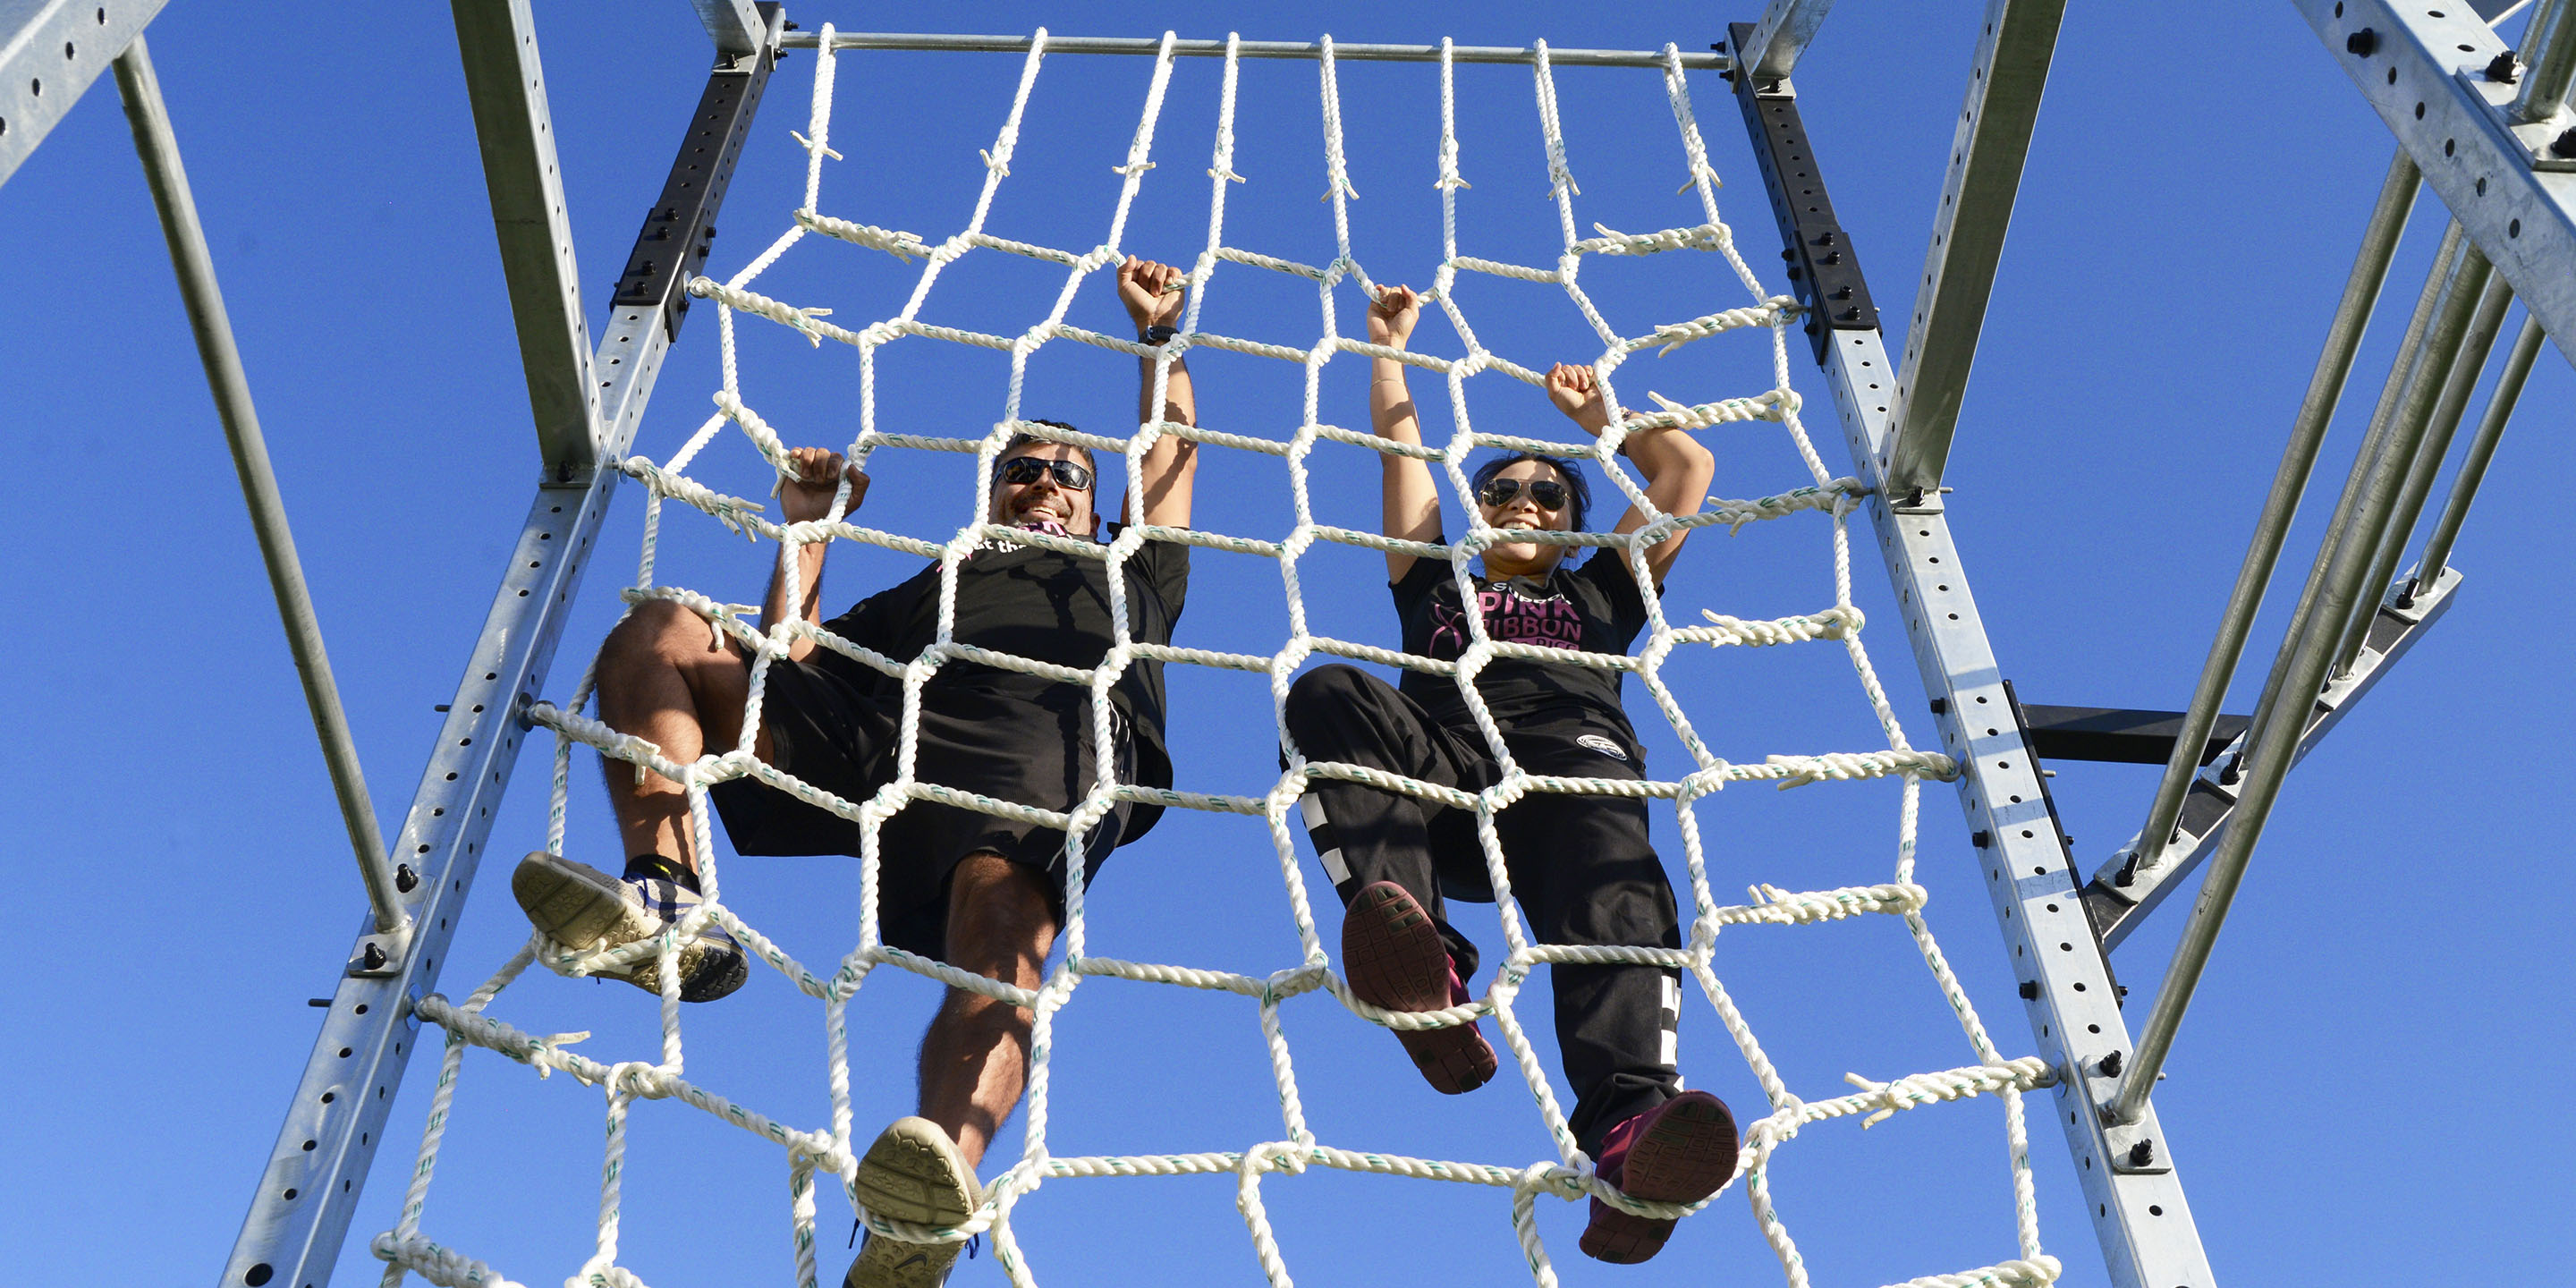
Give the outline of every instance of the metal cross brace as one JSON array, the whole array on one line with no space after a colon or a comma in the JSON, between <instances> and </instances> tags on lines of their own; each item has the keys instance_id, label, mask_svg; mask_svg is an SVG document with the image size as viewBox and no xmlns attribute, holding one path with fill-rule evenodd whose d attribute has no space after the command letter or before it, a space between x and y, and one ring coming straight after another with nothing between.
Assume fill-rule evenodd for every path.
<instances>
[{"instance_id":1,"label":"metal cross brace","mask_svg":"<svg viewBox=\"0 0 2576 1288\"><path fill-rule=\"evenodd\" d=\"M1943 513L1931 506L1898 508L1885 491L1895 374L1879 329L1845 325L1824 330L1821 359L1859 476L1873 490L1866 504L1903 611L1908 638L1940 723L1943 749L1963 765L1960 798L2039 1049L2059 1076L2052 1098L2113 1282L2125 1288L2209 1288L2215 1283L2159 1123L2151 1112L2115 1135L2100 1115L2130 1045L2111 975L2079 897L2080 883L2048 809L2037 765L2019 728ZM1795 88L1740 78L1735 86L1775 203L1785 200L1784 157L1772 148L1766 121L1795 122ZM1800 153L1801 187L1824 188L1812 147ZM1784 229L1798 212L1780 209Z\"/></svg>"},{"instance_id":2,"label":"metal cross brace","mask_svg":"<svg viewBox=\"0 0 2576 1288\"><path fill-rule=\"evenodd\" d=\"M0 182L4 184L95 80L160 11L165 0L0 0Z\"/></svg>"},{"instance_id":3,"label":"metal cross brace","mask_svg":"<svg viewBox=\"0 0 2576 1288\"><path fill-rule=\"evenodd\" d=\"M2245 739L2242 733L2192 782L2178 820L2176 838L2160 865L2139 870L2135 865L2142 837L2133 837L2087 882L2083 894L2107 951L2120 945L2217 847L2234 812ZM2293 764L2309 755L2354 704L2376 685L2449 607L2462 574L2447 567L2432 587L2407 595L2413 574L2398 578L2378 607L2362 649L2351 672L2334 680L2319 697L2298 743Z\"/></svg>"},{"instance_id":4,"label":"metal cross brace","mask_svg":"<svg viewBox=\"0 0 2576 1288\"><path fill-rule=\"evenodd\" d=\"M591 548L620 476L615 469L583 468L566 477L550 453L547 469L395 845L394 855L426 878L409 893L408 911L417 929L406 955L385 974L349 974L339 985L220 1283L225 1288L320 1288L327 1284L420 1027L410 1006L434 988L526 729L523 713L542 687ZM585 369L605 373L597 383L601 459L614 461L632 441L674 332L659 301L617 306L596 355L583 353ZM572 266L569 241L540 256L507 260L515 302L555 284L550 265ZM534 65L535 49L524 0L465 0L465 4L506 4L515 24L511 39L482 46L481 55ZM502 126L505 140L527 132L550 135L541 85L526 96L530 121ZM716 75L765 79L773 60L765 53L743 65L721 58ZM488 176L505 242L516 200L501 177ZM486 165L528 159L526 151L495 147L486 134ZM770 50L779 35L777 6L763 5ZM694 120L681 155L701 144ZM532 402L542 419L546 406L532 379ZM469 63L479 52L470 39L461 43ZM718 151L730 163L738 136ZM745 110L731 128L747 129L751 113ZM533 370L539 355L522 353Z\"/></svg>"}]
</instances>

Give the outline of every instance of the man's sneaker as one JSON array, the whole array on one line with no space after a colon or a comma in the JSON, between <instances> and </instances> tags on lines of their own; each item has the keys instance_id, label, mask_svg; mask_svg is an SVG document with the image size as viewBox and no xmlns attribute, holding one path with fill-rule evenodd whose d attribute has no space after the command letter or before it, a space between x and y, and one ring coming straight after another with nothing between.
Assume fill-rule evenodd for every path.
<instances>
[{"instance_id":1,"label":"man's sneaker","mask_svg":"<svg viewBox=\"0 0 2576 1288\"><path fill-rule=\"evenodd\" d=\"M954 1227L968 1220L982 1201L971 1168L943 1128L925 1119L906 1116L889 1126L866 1151L855 1174L854 1186L859 1204L877 1216L923 1226ZM940 1288L965 1244L919 1244L870 1233L844 1277L844 1288Z\"/></svg>"},{"instance_id":2,"label":"man's sneaker","mask_svg":"<svg viewBox=\"0 0 2576 1288\"><path fill-rule=\"evenodd\" d=\"M634 875L620 879L543 850L524 857L512 878L513 893L535 928L568 947L588 951L619 946L655 937L702 902L697 891L665 876ZM747 976L747 960L734 940L712 923L678 951L681 1001L708 1002L738 989ZM600 971L600 976L621 979L659 995L659 957L647 955L621 969Z\"/></svg>"},{"instance_id":3,"label":"man's sneaker","mask_svg":"<svg viewBox=\"0 0 2576 1288\"><path fill-rule=\"evenodd\" d=\"M1654 1110L1631 1117L1613 1127L1605 1138L1595 1174L1633 1199L1670 1203L1692 1203L1710 1196L1735 1174L1739 1148L1736 1126L1725 1104L1705 1091L1685 1091ZM1666 1242L1676 1222L1633 1215L1594 1197L1590 1204L1590 1219L1579 1245L1584 1254L1609 1263L1632 1264L1652 1258Z\"/></svg>"},{"instance_id":4,"label":"man's sneaker","mask_svg":"<svg viewBox=\"0 0 2576 1288\"><path fill-rule=\"evenodd\" d=\"M1403 886L1382 880L1364 887L1349 903L1343 929L1343 961L1353 995L1376 1006L1397 1011L1429 1011L1464 1004L1471 997L1458 977L1433 920ZM1474 1022L1449 1027L1393 1031L1429 1083L1443 1094L1460 1094L1485 1084L1497 1072L1497 1057Z\"/></svg>"}]
</instances>

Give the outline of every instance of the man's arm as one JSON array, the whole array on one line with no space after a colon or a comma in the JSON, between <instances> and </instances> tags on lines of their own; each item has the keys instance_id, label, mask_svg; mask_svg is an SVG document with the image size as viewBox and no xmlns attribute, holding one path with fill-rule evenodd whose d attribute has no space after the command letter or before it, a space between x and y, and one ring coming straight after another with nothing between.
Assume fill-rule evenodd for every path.
<instances>
[{"instance_id":1,"label":"man's arm","mask_svg":"<svg viewBox=\"0 0 2576 1288\"><path fill-rule=\"evenodd\" d=\"M1159 526L1188 527L1191 517L1197 443L1165 433L1144 456L1141 474L1121 510L1131 520ZM1119 293L1141 338L1148 327L1176 325L1183 314L1185 273L1178 268L1129 256L1117 271ZM1157 358L1140 358L1139 425L1157 420L1196 426L1194 390L1185 361L1176 357L1170 362L1160 414L1152 401Z\"/></svg>"},{"instance_id":2,"label":"man's arm","mask_svg":"<svg viewBox=\"0 0 2576 1288\"><path fill-rule=\"evenodd\" d=\"M1714 457L1704 446L1680 429L1632 430L1621 447L1645 478L1647 499L1667 515L1690 515L1701 511L1714 471ZM1557 407L1596 438L1607 429L1611 418L1590 366L1559 364L1548 374L1546 388ZM1688 535L1687 531L1676 532L1645 552L1645 561L1652 580L1660 586ZM1645 526L1647 514L1632 506L1613 530L1623 535Z\"/></svg>"},{"instance_id":3,"label":"man's arm","mask_svg":"<svg viewBox=\"0 0 2576 1288\"><path fill-rule=\"evenodd\" d=\"M844 514L857 510L869 487L868 476L845 463L840 453L809 447L790 450L790 461L797 467L798 477L782 477L779 493L782 522L795 523L824 518L828 513L841 476L846 472L852 489ZM797 547L796 571L802 621L820 625L819 586L829 542L814 542ZM759 626L764 632L786 618L788 584L781 562L774 563ZM818 646L809 638L800 638L789 648L789 658L801 661Z\"/></svg>"},{"instance_id":4,"label":"man's arm","mask_svg":"<svg viewBox=\"0 0 2576 1288\"><path fill-rule=\"evenodd\" d=\"M1382 454L1382 534L1391 538L1421 542L1435 541L1441 531L1438 488L1428 462L1409 456ZM1373 357L1370 405L1373 430L1387 441L1413 446L1422 444L1417 409L1410 395L1403 364L1387 357ZM1367 312L1367 330L1371 343L1404 350L1420 315L1420 300L1408 286L1386 287ZM1390 551L1387 555L1390 582L1401 581L1417 561L1413 555Z\"/></svg>"}]
</instances>

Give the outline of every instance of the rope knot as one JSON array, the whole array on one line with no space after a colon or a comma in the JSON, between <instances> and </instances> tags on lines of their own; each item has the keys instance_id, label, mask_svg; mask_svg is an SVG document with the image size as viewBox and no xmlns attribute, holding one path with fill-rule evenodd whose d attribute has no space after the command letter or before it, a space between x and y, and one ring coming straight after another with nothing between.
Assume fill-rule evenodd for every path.
<instances>
[{"instance_id":1,"label":"rope knot","mask_svg":"<svg viewBox=\"0 0 2576 1288\"><path fill-rule=\"evenodd\" d=\"M846 159L835 150L815 140L810 140L801 132L792 129L788 132L810 156L817 153L835 160Z\"/></svg>"}]
</instances>

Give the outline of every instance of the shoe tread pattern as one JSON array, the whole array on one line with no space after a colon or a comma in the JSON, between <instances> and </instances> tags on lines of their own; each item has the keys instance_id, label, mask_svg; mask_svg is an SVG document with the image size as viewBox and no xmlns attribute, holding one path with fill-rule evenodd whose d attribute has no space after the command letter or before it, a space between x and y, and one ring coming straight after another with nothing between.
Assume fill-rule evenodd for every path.
<instances>
[{"instance_id":1,"label":"shoe tread pattern","mask_svg":"<svg viewBox=\"0 0 2576 1288\"><path fill-rule=\"evenodd\" d=\"M1343 959L1351 989L1360 999L1390 1010L1423 1012L1452 1006L1448 953L1430 916L1408 892L1392 882L1377 882L1363 889L1352 901L1343 928ZM1485 1084L1498 1070L1498 1058L1475 1024L1434 1029L1394 1031L1429 1084L1444 1094L1461 1094Z\"/></svg>"},{"instance_id":2,"label":"shoe tread pattern","mask_svg":"<svg viewBox=\"0 0 2576 1288\"><path fill-rule=\"evenodd\" d=\"M1733 1177L1740 1149L1736 1125L1724 1103L1705 1091L1688 1091L1661 1106L1631 1146L1621 1175L1611 1180L1630 1198L1653 1202L1688 1203L1707 1197ZM1677 1223L1628 1213L1595 1199L1579 1248L1593 1258L1622 1265L1643 1262L1659 1252Z\"/></svg>"},{"instance_id":3,"label":"shoe tread pattern","mask_svg":"<svg viewBox=\"0 0 2576 1288\"><path fill-rule=\"evenodd\" d=\"M943 1129L925 1119L909 1116L889 1126L864 1154L853 1182L858 1201L871 1213L893 1220L932 1226L955 1226L969 1219L980 1199L964 1159ZM963 1244L915 1244L871 1234L844 1278L844 1288L940 1288Z\"/></svg>"}]
</instances>

